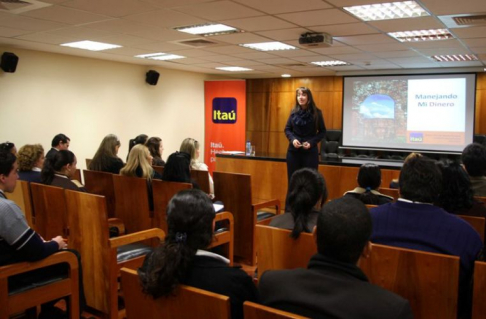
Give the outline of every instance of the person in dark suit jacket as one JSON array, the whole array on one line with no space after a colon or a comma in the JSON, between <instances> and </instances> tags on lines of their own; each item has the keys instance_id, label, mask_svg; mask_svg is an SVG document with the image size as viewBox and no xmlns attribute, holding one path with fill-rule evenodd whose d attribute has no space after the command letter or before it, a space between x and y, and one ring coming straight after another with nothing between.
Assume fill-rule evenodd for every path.
<instances>
[{"instance_id":1,"label":"person in dark suit jacket","mask_svg":"<svg viewBox=\"0 0 486 319\"><path fill-rule=\"evenodd\" d=\"M365 205L357 199L344 197L330 201L324 206L319 214L314 234L316 238L318 253L311 258L307 269L280 270L266 271L260 279L259 288L261 299L264 305L312 318L342 318L397 319L414 318L407 300L391 292L369 283L366 276L357 266L360 256L368 257L370 249L370 239L372 228L371 217Z\"/></svg>"},{"instance_id":2,"label":"person in dark suit jacket","mask_svg":"<svg viewBox=\"0 0 486 319\"><path fill-rule=\"evenodd\" d=\"M41 144L34 144L32 145L28 144L21 147L18 153L19 169L19 179L25 181L39 183L41 183L41 170L44 164L45 157L44 156L44 150Z\"/></svg>"},{"instance_id":3,"label":"person in dark suit jacket","mask_svg":"<svg viewBox=\"0 0 486 319\"><path fill-rule=\"evenodd\" d=\"M70 138L65 135L61 133L56 135L53 139L51 143L52 148L48 151L45 157L47 159L51 159L58 152L56 151L64 150L68 150L70 143Z\"/></svg>"},{"instance_id":4,"label":"person in dark suit jacket","mask_svg":"<svg viewBox=\"0 0 486 319\"><path fill-rule=\"evenodd\" d=\"M249 301L258 302L258 292L250 277L240 269L228 266L229 260L217 254L205 250L211 244L213 237L214 222L215 214L212 202L206 194L200 190L194 189L188 189L180 192L171 199L167 208L167 215L168 231L164 244L158 247L146 257L143 265L138 272L143 291L155 298L170 296L179 284L184 284L230 297L231 311L231 319L243 319L243 301Z\"/></svg>"},{"instance_id":5,"label":"person in dark suit jacket","mask_svg":"<svg viewBox=\"0 0 486 319\"><path fill-rule=\"evenodd\" d=\"M68 150L62 150L57 152L54 157L45 161L44 166L41 172L41 181L43 184L79 191L86 192L86 190L82 184L78 181L73 180L76 170L77 160L74 154Z\"/></svg>"}]
</instances>

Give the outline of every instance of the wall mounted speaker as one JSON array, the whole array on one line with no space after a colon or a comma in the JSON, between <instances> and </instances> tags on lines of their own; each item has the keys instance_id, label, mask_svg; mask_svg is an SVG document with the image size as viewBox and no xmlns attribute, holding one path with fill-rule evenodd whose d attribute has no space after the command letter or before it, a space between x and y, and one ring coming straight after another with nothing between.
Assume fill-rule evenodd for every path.
<instances>
[{"instance_id":1,"label":"wall mounted speaker","mask_svg":"<svg viewBox=\"0 0 486 319\"><path fill-rule=\"evenodd\" d=\"M19 58L13 53L8 52L4 52L1 57L1 61L0 66L3 71L9 73L15 73Z\"/></svg>"},{"instance_id":2,"label":"wall mounted speaker","mask_svg":"<svg viewBox=\"0 0 486 319\"><path fill-rule=\"evenodd\" d=\"M156 85L158 81L159 77L160 74L156 71L152 70L149 70L146 74L146 82L151 85Z\"/></svg>"}]
</instances>

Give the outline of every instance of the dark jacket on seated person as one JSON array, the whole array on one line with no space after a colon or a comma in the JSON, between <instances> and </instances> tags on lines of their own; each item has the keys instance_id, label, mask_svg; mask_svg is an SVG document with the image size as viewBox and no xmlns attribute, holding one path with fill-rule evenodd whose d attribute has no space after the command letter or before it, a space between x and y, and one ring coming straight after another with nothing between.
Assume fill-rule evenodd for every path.
<instances>
[{"instance_id":1,"label":"dark jacket on seated person","mask_svg":"<svg viewBox=\"0 0 486 319\"><path fill-rule=\"evenodd\" d=\"M19 179L23 181L38 183L41 183L41 172L39 171L35 171L31 170L33 171L20 171L18 172L19 176Z\"/></svg>"},{"instance_id":2,"label":"dark jacket on seated person","mask_svg":"<svg viewBox=\"0 0 486 319\"><path fill-rule=\"evenodd\" d=\"M367 189L361 187L357 187L351 191L346 192L343 196L350 196L357 199L362 201L364 204L371 205L381 205L393 202L394 198L393 197L382 194L375 190L369 190L371 196L367 196L363 198L362 195L366 194L367 190ZM375 203L369 200L369 199L373 198L371 197L376 198L377 202Z\"/></svg>"},{"instance_id":3,"label":"dark jacket on seated person","mask_svg":"<svg viewBox=\"0 0 486 319\"><path fill-rule=\"evenodd\" d=\"M338 261L316 253L311 259L307 269L300 268L291 270L266 271L260 279L259 288L262 304L272 307L311 318L349 318L372 319L398 319L413 318L408 301L382 288L369 283L365 274L355 265Z\"/></svg>"},{"instance_id":4,"label":"dark jacket on seated person","mask_svg":"<svg viewBox=\"0 0 486 319\"><path fill-rule=\"evenodd\" d=\"M77 191L86 192L86 189L81 184L77 184L71 180L66 176L59 174L55 174L50 186L54 186L63 188Z\"/></svg>"}]
</instances>

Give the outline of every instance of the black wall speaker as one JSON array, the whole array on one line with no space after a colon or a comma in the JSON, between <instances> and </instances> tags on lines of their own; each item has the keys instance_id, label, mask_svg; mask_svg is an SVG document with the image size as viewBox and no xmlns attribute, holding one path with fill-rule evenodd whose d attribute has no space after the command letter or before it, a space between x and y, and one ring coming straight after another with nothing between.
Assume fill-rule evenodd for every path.
<instances>
[{"instance_id":1,"label":"black wall speaker","mask_svg":"<svg viewBox=\"0 0 486 319\"><path fill-rule=\"evenodd\" d=\"M16 71L17 64L19 59L14 53L6 52L4 52L1 57L1 61L0 66L1 68L4 72L13 73Z\"/></svg>"},{"instance_id":2,"label":"black wall speaker","mask_svg":"<svg viewBox=\"0 0 486 319\"><path fill-rule=\"evenodd\" d=\"M146 74L146 82L151 85L156 85L158 81L159 77L160 74L156 71L152 70L149 70Z\"/></svg>"}]
</instances>

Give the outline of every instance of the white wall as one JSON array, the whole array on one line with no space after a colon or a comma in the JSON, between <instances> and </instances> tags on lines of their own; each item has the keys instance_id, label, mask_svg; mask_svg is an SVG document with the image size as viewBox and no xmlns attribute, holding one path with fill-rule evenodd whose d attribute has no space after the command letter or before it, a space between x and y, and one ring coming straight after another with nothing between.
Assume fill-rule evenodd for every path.
<instances>
[{"instance_id":1,"label":"white wall","mask_svg":"<svg viewBox=\"0 0 486 319\"><path fill-rule=\"evenodd\" d=\"M78 158L78 168L85 168L85 158L92 158L103 137L110 133L118 135L122 144L119 155L123 159L127 158L128 140L142 133L162 137L164 144L164 159L179 148L181 141L187 137L192 137L200 141L204 141L204 80L210 80L210 76L202 74L78 57L57 54L0 47L0 52L9 51L19 56L19 63L15 73L5 73L0 69L0 142L9 141L14 142L18 148L25 144L41 143L47 152L54 134L63 133L72 139L70 148ZM145 73L151 68L161 73L157 86L151 86L145 83Z\"/></svg>"}]
</instances>

